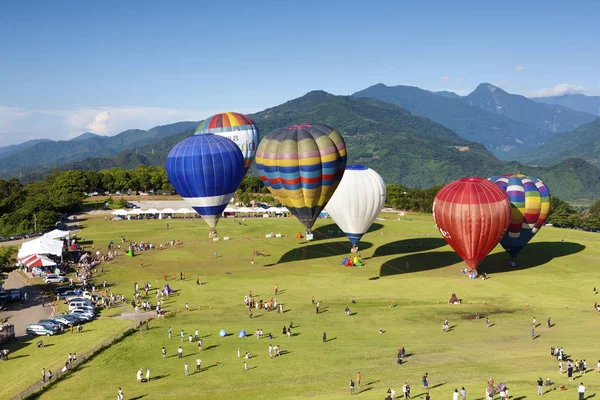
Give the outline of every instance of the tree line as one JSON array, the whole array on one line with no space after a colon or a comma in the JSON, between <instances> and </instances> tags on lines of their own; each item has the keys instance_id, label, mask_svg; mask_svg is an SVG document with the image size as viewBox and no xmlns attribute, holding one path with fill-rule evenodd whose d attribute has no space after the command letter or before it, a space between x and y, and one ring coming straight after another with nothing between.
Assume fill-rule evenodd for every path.
<instances>
[{"instance_id":1,"label":"tree line","mask_svg":"<svg viewBox=\"0 0 600 400\"><path fill-rule=\"evenodd\" d=\"M164 167L139 165L131 170L117 168L97 171L77 170L54 172L40 181L24 184L15 178L0 181L0 236L7 236L53 228L62 214L80 211L84 205L85 193L106 192L113 194L117 192L126 193L146 192L150 191L171 193L173 189L170 184ZM553 196L552 212L547 221L559 227L577 228L589 230L600 230L600 200L588 209L578 209ZM426 189L416 189L396 184L389 184L387 188L386 206L406 211L431 213L435 196L442 186L437 186ZM246 176L236 193L237 201L247 206L255 202L278 206L282 205L273 198L258 176ZM121 198L119 205L124 202Z\"/></svg>"}]
</instances>

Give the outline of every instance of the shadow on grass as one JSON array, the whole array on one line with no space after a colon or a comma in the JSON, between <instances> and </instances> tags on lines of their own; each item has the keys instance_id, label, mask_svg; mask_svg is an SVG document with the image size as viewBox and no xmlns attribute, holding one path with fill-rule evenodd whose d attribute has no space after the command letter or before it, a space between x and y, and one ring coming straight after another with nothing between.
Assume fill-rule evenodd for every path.
<instances>
[{"instance_id":1,"label":"shadow on grass","mask_svg":"<svg viewBox=\"0 0 600 400\"><path fill-rule=\"evenodd\" d=\"M378 247L374 252L373 257L387 256L392 255L419 252L436 249L444 246L447 244L445 240L441 238L415 238L411 239L408 239L391 242Z\"/></svg>"},{"instance_id":2,"label":"shadow on grass","mask_svg":"<svg viewBox=\"0 0 600 400\"><path fill-rule=\"evenodd\" d=\"M130 400L134 400L141 399L147 396L147 394L142 394L144 395L140 395L135 397L130 398Z\"/></svg>"},{"instance_id":3,"label":"shadow on grass","mask_svg":"<svg viewBox=\"0 0 600 400\"><path fill-rule=\"evenodd\" d=\"M159 375L150 379L152 380L150 381L159 380L166 377L170 376L170 374L162 374L164 375Z\"/></svg>"},{"instance_id":4,"label":"shadow on grass","mask_svg":"<svg viewBox=\"0 0 600 400\"><path fill-rule=\"evenodd\" d=\"M265 265L266 266L270 266L282 263L306 260L330 257L335 255L342 256L348 256L351 252L351 246L350 242L344 241L343 242L321 243L302 246L289 251L282 255L280 259L276 263ZM361 242L360 249L362 250L370 248L374 245L368 242ZM342 257L338 262L342 263Z\"/></svg>"},{"instance_id":5,"label":"shadow on grass","mask_svg":"<svg viewBox=\"0 0 600 400\"><path fill-rule=\"evenodd\" d=\"M219 344L218 344L214 345L207 346L204 350L206 351L220 346Z\"/></svg>"},{"instance_id":6,"label":"shadow on grass","mask_svg":"<svg viewBox=\"0 0 600 400\"><path fill-rule=\"evenodd\" d=\"M507 262L508 256L503 252L493 254L485 258L478 268L478 273L500 273L531 268L546 264L556 258L567 256L583 251L586 247L578 243L566 242L540 242L530 244L522 250L519 256L519 266L515 267L510 267ZM438 269L459 263L463 260L453 251L442 251L440 252L427 252L407 255L390 260L382 264L380 268L380 277L408 273L418 272Z\"/></svg>"},{"instance_id":7,"label":"shadow on grass","mask_svg":"<svg viewBox=\"0 0 600 400\"><path fill-rule=\"evenodd\" d=\"M345 237L345 235L338 226L334 223L315 228L312 232L314 236L313 241L339 237ZM367 232L368 233L377 231L383 228L383 225L379 223L373 223ZM363 249L362 243L359 248Z\"/></svg>"}]
</instances>

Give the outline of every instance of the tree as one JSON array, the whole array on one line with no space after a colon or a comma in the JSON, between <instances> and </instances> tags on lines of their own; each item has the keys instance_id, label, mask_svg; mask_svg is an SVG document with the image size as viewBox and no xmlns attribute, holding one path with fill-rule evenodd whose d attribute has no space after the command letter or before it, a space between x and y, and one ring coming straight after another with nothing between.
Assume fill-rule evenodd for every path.
<instances>
[{"instance_id":1,"label":"tree","mask_svg":"<svg viewBox=\"0 0 600 400\"><path fill-rule=\"evenodd\" d=\"M14 246L4 246L0 248L0 273L8 272L13 269L16 262L15 256L18 249Z\"/></svg>"}]
</instances>

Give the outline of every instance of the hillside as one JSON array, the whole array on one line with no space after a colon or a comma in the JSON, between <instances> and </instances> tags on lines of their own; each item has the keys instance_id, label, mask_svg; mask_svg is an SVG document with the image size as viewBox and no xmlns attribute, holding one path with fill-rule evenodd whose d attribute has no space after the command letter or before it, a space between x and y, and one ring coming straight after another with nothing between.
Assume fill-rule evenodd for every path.
<instances>
[{"instance_id":1,"label":"hillside","mask_svg":"<svg viewBox=\"0 0 600 400\"><path fill-rule=\"evenodd\" d=\"M534 98L531 100L538 102L564 106L576 110L594 115L598 117L600 116L600 96L588 96L580 94L566 94L561 96L544 97Z\"/></svg>"},{"instance_id":2,"label":"hillside","mask_svg":"<svg viewBox=\"0 0 600 400\"><path fill-rule=\"evenodd\" d=\"M297 99L252 115L262 135L278 127L296 123L319 121L335 127L342 132L347 143L350 163L361 163L377 170L388 183L398 183L417 188L425 188L446 183L452 179L471 175L490 176L499 174L520 172L532 174L547 182L555 195L568 200L590 199L600 194L600 170L581 160L571 160L549 167L538 167L523 165L517 162L506 163L499 160L481 145L465 140L446 128L425 118L416 116L397 106L375 100L344 96L336 96L320 91L315 91ZM139 164L164 165L167 154L176 143L193 134L195 126L190 129L137 149L124 151L112 158L92 158L51 168L37 168L35 173L24 174L24 181L38 179L54 170L85 169L100 170L114 167L133 168Z\"/></svg>"},{"instance_id":3,"label":"hillside","mask_svg":"<svg viewBox=\"0 0 600 400\"><path fill-rule=\"evenodd\" d=\"M556 135L543 145L539 147L518 155L519 159L544 164L549 164L571 158L580 158L600 167L600 117L594 121L588 124L582 126L570 132L561 133Z\"/></svg>"},{"instance_id":4,"label":"hillside","mask_svg":"<svg viewBox=\"0 0 600 400\"><path fill-rule=\"evenodd\" d=\"M2 158L19 151L27 149L40 143L53 142L48 139L35 139L18 144L14 145L4 146L6 147L0 147L0 158Z\"/></svg>"},{"instance_id":5,"label":"hillside","mask_svg":"<svg viewBox=\"0 0 600 400\"><path fill-rule=\"evenodd\" d=\"M29 170L33 167L52 167L57 165L80 161L90 157L101 158L108 158L113 157L125 150L139 148L152 143L158 142L165 138L196 127L198 122L179 122L172 124L153 128L147 131L134 129L125 131L114 136L106 137L93 134L85 134L83 139L67 141L46 141L22 148L23 145L14 146L0 158L0 170Z\"/></svg>"},{"instance_id":6,"label":"hillside","mask_svg":"<svg viewBox=\"0 0 600 400\"><path fill-rule=\"evenodd\" d=\"M555 133L570 131L580 126L593 121L596 117L590 114L568 108L561 105L551 105L537 102L520 95L510 94L500 88L488 83L482 83L471 93L467 96L463 98L466 103L480 108L491 113L501 115L535 128Z\"/></svg>"},{"instance_id":7,"label":"hillside","mask_svg":"<svg viewBox=\"0 0 600 400\"><path fill-rule=\"evenodd\" d=\"M457 98L448 92L444 93L435 93L415 87L405 86L399 86L389 87L383 84L378 84L358 92L352 96L360 97L373 98L405 108L412 113L433 120L452 130L465 139L483 144L498 157L505 159L511 159L510 152L523 148L528 148L538 145L552 134L541 129L532 127L499 114L486 111L478 107L468 104L461 98Z\"/></svg>"}]
</instances>

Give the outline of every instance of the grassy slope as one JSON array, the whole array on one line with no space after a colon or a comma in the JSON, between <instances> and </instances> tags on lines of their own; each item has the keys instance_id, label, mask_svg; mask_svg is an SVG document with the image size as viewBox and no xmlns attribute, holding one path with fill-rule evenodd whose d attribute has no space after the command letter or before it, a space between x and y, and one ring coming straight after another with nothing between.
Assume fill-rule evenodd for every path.
<instances>
[{"instance_id":1,"label":"grassy slope","mask_svg":"<svg viewBox=\"0 0 600 400\"><path fill-rule=\"evenodd\" d=\"M133 258L122 257L104 269L112 289L129 297L133 281L162 284L162 273L185 273L190 279L170 283L179 292L168 300L170 310L190 303L194 311L151 323L152 330L133 335L96 358L84 368L40 397L44 399L66 399L78 392L95 399L114 398L118 387L123 387L127 398L162 399L196 398L247 399L317 398L332 399L347 397L347 384L360 370L363 376L363 398L383 398L389 386L400 392L403 381L411 382L413 396L420 394L420 376L429 371L433 398L449 398L453 389L465 385L472 399L481 397L488 377L507 382L513 396L520 399L534 398L536 377L550 377L568 386L568 393L553 391L544 398L553 399L575 398L575 385L556 373L557 365L548 355L550 345L561 345L575 358L586 358L591 368L598 358L595 329L598 315L592 311L595 264L599 252L598 235L545 227L521 256L522 269L506 272L501 265L506 258L499 247L480 269L492 271L487 282L468 280L458 272L463 268L449 248L439 239L430 216L410 216L405 221L390 220L363 241L361 252L368 265L362 268L343 268L339 263L347 243L343 238L316 241L308 244L294 238L274 239L259 238L213 243L193 243L196 237L204 238L208 230L201 220L175 220L167 232L164 221L86 221L85 235L98 248L122 234L128 239L161 242L176 238L186 243L181 247L146 253ZM184 343L185 359L160 357L160 348L165 345L170 355L175 354L180 341L166 338L167 327L190 332L198 327L208 347L201 355L205 371L185 378L182 370L185 361L195 370L196 345ZM292 235L301 227L295 220L248 220L245 227L224 219L219 226L221 236L258 236L271 231ZM275 283L284 291L276 298L290 310L283 315L259 310L250 321L242 298L249 289L260 299L271 297ZM268 359L268 339L236 338L240 328L252 334L258 327L275 335L273 342L289 353L280 358ZM134 383L137 368L151 368L153 377L163 377L144 386ZM403 345L412 355L404 366L395 366L395 350ZM593 373L583 378L590 394L600 389L599 375ZM251 371L242 371L243 361L236 357L238 347L255 355L249 362ZM476 312L490 315L495 326L486 330L484 322L467 319ZM444 304L452 292L472 303L454 307ZM529 334L533 315L544 325L537 329L541 336L533 342ZM291 339L281 337L281 327L291 322L299 326ZM264 248L270 255L250 265L251 250ZM310 300L313 294L327 311L317 316ZM440 328L444 318L449 317L453 330L444 336ZM548 332L544 324L549 315L557 325ZM218 330L223 328L235 335L219 339ZM343 312L347 304L356 315L346 319ZM208 284L198 287L193 280L197 274ZM335 340L322 344L323 329ZM397 306L391 309L386 306L390 297ZM330 224L332 220L321 220L318 225ZM380 327L386 331L383 335L376 333ZM221 257L212 257L215 249Z\"/></svg>"}]
</instances>

